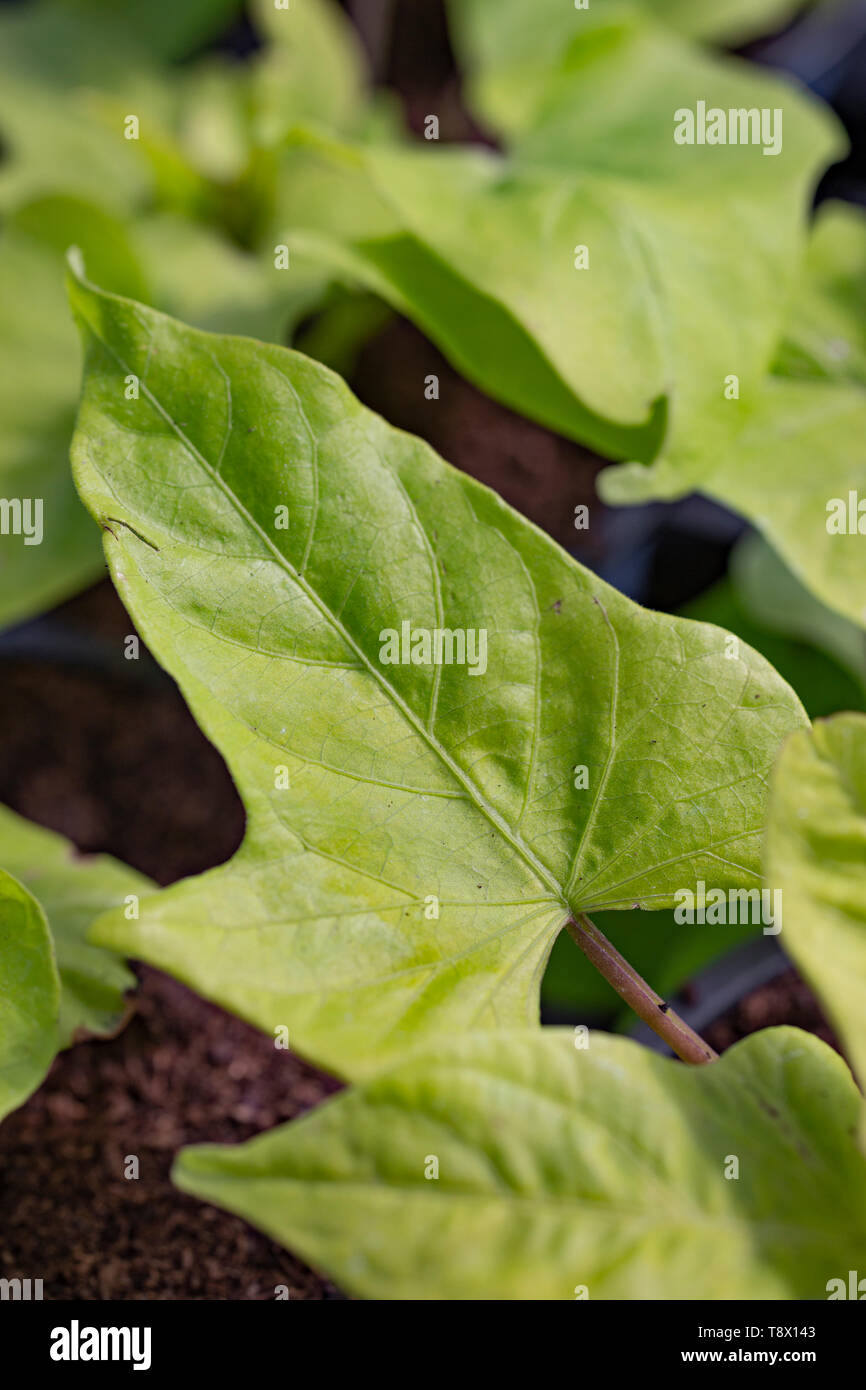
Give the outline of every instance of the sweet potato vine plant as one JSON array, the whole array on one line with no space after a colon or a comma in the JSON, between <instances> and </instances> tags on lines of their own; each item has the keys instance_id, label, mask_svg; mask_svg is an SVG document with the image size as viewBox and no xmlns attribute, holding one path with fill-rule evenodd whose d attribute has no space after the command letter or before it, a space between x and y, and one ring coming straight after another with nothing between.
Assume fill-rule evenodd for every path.
<instances>
[{"instance_id":1,"label":"sweet potato vine plant","mask_svg":"<svg viewBox=\"0 0 866 1390\"><path fill-rule=\"evenodd\" d=\"M31 614L99 573L98 527L116 586L135 623L228 763L247 810L247 837L231 863L162 892L111 859L76 860L60 838L0 811L0 1117L27 1098L62 1046L120 1028L131 978L123 956L149 960L351 1084L315 1114L237 1148L194 1147L177 1159L178 1185L244 1215L361 1296L475 1298L822 1298L866 1264L866 1130L860 1093L844 1061L818 1040L789 1028L763 1031L716 1058L598 929L599 914L644 908L655 979L668 948L655 931L678 891L782 889L785 947L821 997L856 1075L866 1072L866 718L842 714L811 728L796 695L768 662L721 627L645 611L594 577L488 491L364 409L326 367L277 345L198 332L208 327L285 340L335 282L371 292L417 322L464 375L513 408L604 454L606 500L629 503L701 489L749 517L834 615L803 591L780 607L862 675L863 572L859 536L831 534L824 504L861 484L866 375L862 306L866 219L841 204L822 208L807 243L807 214L817 177L845 146L830 112L771 73L715 53L704 41L740 41L795 12L792 0L607 2L579 12L560 0L452 0L449 17L468 108L499 149L406 142L369 93L353 31L327 0L253 6L263 48L244 66L205 58L177 71L164 61L195 51L237 4L149 5L109 29L100 4L42 4L5 19L0 125L11 152L0 187L5 492L45 493L46 546L4 553L0 623ZM538 1027L539 984L555 939L568 937L683 1061L665 1060L622 1038ZM748 145L679 147L670 137L674 102L783 112L784 140L772 159ZM57 266L73 240L107 295L76 273L70 291L85 345L85 384L72 456L81 510L65 468L77 373ZM141 140L119 134L134 109Z\"/></svg>"},{"instance_id":2,"label":"sweet potato vine plant","mask_svg":"<svg viewBox=\"0 0 866 1390\"><path fill-rule=\"evenodd\" d=\"M782 887L787 947L821 994L855 1068L865 1069L866 719L849 714L810 728L796 695L762 657L717 627L645 611L599 580L486 489L362 407L336 375L301 354L248 339L208 335L88 283L79 269L70 285L85 344L85 380L72 456L78 490L102 530L113 582L149 647L177 681L199 724L225 756L248 813L246 840L229 864L156 893L111 863L87 867L93 928L58 972L40 897L63 928L63 893L36 883L27 826L2 888L2 1104L11 1109L39 1081L82 993L108 1010L121 952L159 966L353 1084L310 1116L237 1147L197 1147L181 1153L174 1172L179 1187L240 1213L359 1294L376 1297L825 1298L829 1282L862 1265L866 1243L866 1166L861 1096L844 1060L817 1039L788 1027L758 1032L717 1059L593 927L594 910L672 907L677 889ZM554 940L564 930L689 1065L660 1057L623 1038L538 1027L538 985ZM486 634L485 666L432 661L418 633ZM382 661L388 633L412 633L409 661Z\"/></svg>"}]
</instances>

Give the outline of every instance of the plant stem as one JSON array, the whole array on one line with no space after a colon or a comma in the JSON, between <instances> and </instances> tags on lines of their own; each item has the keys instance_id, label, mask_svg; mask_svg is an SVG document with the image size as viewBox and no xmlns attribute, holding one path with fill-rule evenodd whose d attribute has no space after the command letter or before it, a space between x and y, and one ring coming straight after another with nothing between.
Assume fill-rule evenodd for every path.
<instances>
[{"instance_id":1,"label":"plant stem","mask_svg":"<svg viewBox=\"0 0 866 1390\"><path fill-rule=\"evenodd\" d=\"M683 1061L693 1064L702 1064L717 1060L717 1054L641 977L586 915L581 914L567 923L567 929L577 945L621 997L634 1011Z\"/></svg>"}]
</instances>

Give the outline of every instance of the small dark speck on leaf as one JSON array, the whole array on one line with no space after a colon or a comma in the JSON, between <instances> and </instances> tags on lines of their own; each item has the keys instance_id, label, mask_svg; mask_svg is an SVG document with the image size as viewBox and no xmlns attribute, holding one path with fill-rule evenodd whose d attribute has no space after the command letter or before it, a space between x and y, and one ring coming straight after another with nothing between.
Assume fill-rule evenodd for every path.
<instances>
[{"instance_id":1,"label":"small dark speck on leaf","mask_svg":"<svg viewBox=\"0 0 866 1390\"><path fill-rule=\"evenodd\" d=\"M657 740L653 739L649 741L651 745L658 743L657 742Z\"/></svg>"},{"instance_id":2,"label":"small dark speck on leaf","mask_svg":"<svg viewBox=\"0 0 866 1390\"><path fill-rule=\"evenodd\" d=\"M667 1002L662 1002L657 1006L661 1012L666 1014L670 1010L670 1006Z\"/></svg>"},{"instance_id":3,"label":"small dark speck on leaf","mask_svg":"<svg viewBox=\"0 0 866 1390\"><path fill-rule=\"evenodd\" d=\"M551 606L552 611L556 612L557 614L561 612L562 606L562 599L557 599Z\"/></svg>"}]
</instances>

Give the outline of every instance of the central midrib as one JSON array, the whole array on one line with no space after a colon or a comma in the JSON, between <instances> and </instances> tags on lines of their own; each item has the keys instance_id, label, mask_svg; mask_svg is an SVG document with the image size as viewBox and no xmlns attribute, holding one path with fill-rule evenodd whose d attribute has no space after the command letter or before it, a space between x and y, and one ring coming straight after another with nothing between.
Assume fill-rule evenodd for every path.
<instances>
[{"instance_id":1,"label":"central midrib","mask_svg":"<svg viewBox=\"0 0 866 1390\"><path fill-rule=\"evenodd\" d=\"M522 839L487 800L441 744L425 727L398 693L374 666L366 653L314 589L283 554L214 467L186 435L148 386L144 379L140 379L140 385L147 399L251 529L271 552L279 564L356 655L369 675L379 684L414 730L466 791L476 808L511 846L542 884L547 887L566 913L571 914L564 887ZM132 371L129 366L88 320L91 330L127 376Z\"/></svg>"}]
</instances>

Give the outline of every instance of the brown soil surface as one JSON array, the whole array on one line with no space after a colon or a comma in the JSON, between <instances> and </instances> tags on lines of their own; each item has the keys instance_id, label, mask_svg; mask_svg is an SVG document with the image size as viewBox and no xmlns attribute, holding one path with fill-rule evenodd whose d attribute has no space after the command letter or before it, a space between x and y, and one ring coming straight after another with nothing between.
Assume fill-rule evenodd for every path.
<instances>
[{"instance_id":1,"label":"brown soil surface","mask_svg":"<svg viewBox=\"0 0 866 1390\"><path fill-rule=\"evenodd\" d=\"M445 459L494 489L511 505L572 552L578 550L582 561L595 568L603 555L605 508L596 495L595 478L604 465L600 457L520 416L479 392L457 374L431 343L406 320L396 318L364 346L351 385L361 400L396 426L426 439ZM431 373L439 377L439 400L425 400L424 381ZM574 525L576 505L589 506L589 528L578 532Z\"/></svg>"},{"instance_id":2,"label":"brown soil surface","mask_svg":"<svg viewBox=\"0 0 866 1390\"><path fill-rule=\"evenodd\" d=\"M337 1085L290 1054L276 1051L268 1038L218 1010L159 972L142 967L136 1013L124 1032L115 1040L83 1044L58 1057L44 1086L0 1127L0 1276L43 1279L45 1300L274 1300L277 1285L287 1285L290 1299L313 1300L338 1296L332 1285L238 1218L177 1192L168 1178L173 1156L182 1145L208 1141L236 1143L292 1118L324 1099ZM139 1159L139 1179L124 1178L124 1163L131 1154Z\"/></svg>"},{"instance_id":3,"label":"brown soil surface","mask_svg":"<svg viewBox=\"0 0 866 1390\"><path fill-rule=\"evenodd\" d=\"M815 1035L841 1053L841 1049L833 1031L812 992L795 970L791 969L749 994L704 1032L707 1041L720 1053L742 1038L767 1027L786 1025L798 1027Z\"/></svg>"}]
</instances>

